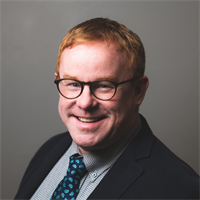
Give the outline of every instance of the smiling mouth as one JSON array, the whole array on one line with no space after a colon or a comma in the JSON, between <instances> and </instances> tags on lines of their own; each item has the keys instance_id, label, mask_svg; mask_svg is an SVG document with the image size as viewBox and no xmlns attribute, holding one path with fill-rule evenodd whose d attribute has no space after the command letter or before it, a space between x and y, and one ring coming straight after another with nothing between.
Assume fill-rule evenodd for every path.
<instances>
[{"instance_id":1,"label":"smiling mouth","mask_svg":"<svg viewBox=\"0 0 200 200\"><path fill-rule=\"evenodd\" d=\"M77 117L78 120L84 123L94 123L103 119L102 117L100 118L89 118Z\"/></svg>"}]
</instances>

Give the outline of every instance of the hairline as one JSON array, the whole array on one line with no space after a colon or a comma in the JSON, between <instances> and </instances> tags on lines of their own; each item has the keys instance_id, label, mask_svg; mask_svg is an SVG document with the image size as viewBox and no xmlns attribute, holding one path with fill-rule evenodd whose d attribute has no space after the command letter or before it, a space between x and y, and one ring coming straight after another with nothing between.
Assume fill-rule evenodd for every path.
<instances>
[{"instance_id":1,"label":"hairline","mask_svg":"<svg viewBox=\"0 0 200 200\"><path fill-rule=\"evenodd\" d=\"M116 49L116 51L118 51L122 53L126 58L125 58L128 64L130 70L134 70L131 68L135 68L135 66L132 66L133 62L132 64L131 59L130 57L126 51L120 44L117 40L113 40L113 41L101 39L91 40L85 40L81 38L80 40L78 37L77 42L71 44L67 46L62 47L59 51L58 57L57 58L57 62L56 71L57 75L59 75L60 63L63 52L67 49L71 49L77 46L82 44L85 45L83 44L100 43L107 43L107 47L112 44L115 45ZM135 58L135 55L134 56Z\"/></svg>"}]
</instances>

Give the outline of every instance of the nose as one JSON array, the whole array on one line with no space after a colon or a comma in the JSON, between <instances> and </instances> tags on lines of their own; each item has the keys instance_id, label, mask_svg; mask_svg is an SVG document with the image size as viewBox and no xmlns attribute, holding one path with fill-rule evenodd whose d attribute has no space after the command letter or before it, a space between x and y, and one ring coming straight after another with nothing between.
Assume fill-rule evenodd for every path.
<instances>
[{"instance_id":1,"label":"nose","mask_svg":"<svg viewBox=\"0 0 200 200\"><path fill-rule=\"evenodd\" d=\"M95 107L97 104L97 100L92 94L90 90L90 89L89 85L85 85L81 94L77 99L76 103L81 109L88 110Z\"/></svg>"}]
</instances>

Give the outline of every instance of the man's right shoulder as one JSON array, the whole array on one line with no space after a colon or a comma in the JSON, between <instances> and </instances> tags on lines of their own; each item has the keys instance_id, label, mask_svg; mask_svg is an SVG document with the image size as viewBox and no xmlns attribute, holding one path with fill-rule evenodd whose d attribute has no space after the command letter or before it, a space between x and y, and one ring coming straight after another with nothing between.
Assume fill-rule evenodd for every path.
<instances>
[{"instance_id":1,"label":"man's right shoulder","mask_svg":"<svg viewBox=\"0 0 200 200\"><path fill-rule=\"evenodd\" d=\"M57 149L59 150L61 149L65 149L66 144L71 144L72 140L70 135L68 131L67 132L61 133L54 136L49 139L40 147L36 153L35 152L34 158L41 157L42 157Z\"/></svg>"},{"instance_id":2,"label":"man's right shoulder","mask_svg":"<svg viewBox=\"0 0 200 200\"><path fill-rule=\"evenodd\" d=\"M22 179L19 189L19 190L15 198L18 199L22 199L22 197L26 199L29 199L33 194L37 188L41 183L49 172L57 162L60 158L67 150L71 144L72 140L69 133L68 132L64 132L64 133L59 134L52 137L43 144L35 154L31 160Z\"/></svg>"}]
</instances>

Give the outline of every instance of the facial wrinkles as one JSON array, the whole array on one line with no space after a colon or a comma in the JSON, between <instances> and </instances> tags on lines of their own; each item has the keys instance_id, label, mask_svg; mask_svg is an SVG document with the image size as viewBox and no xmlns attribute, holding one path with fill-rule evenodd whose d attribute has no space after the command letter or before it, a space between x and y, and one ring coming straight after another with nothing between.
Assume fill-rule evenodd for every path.
<instances>
[{"instance_id":1,"label":"facial wrinkles","mask_svg":"<svg viewBox=\"0 0 200 200\"><path fill-rule=\"evenodd\" d=\"M96 118L108 117L110 113L100 104L102 103L97 103L97 105L93 107L90 107L86 109L83 109L78 106L77 107L76 100L77 99L73 100L68 100L63 97L61 97L61 101L70 101L70 106L66 108L64 106L63 108L68 116L73 116L85 118L91 119ZM96 99L95 100L96 102L101 101L99 100L94 97L91 97ZM67 103L69 102L65 102Z\"/></svg>"}]
</instances>

